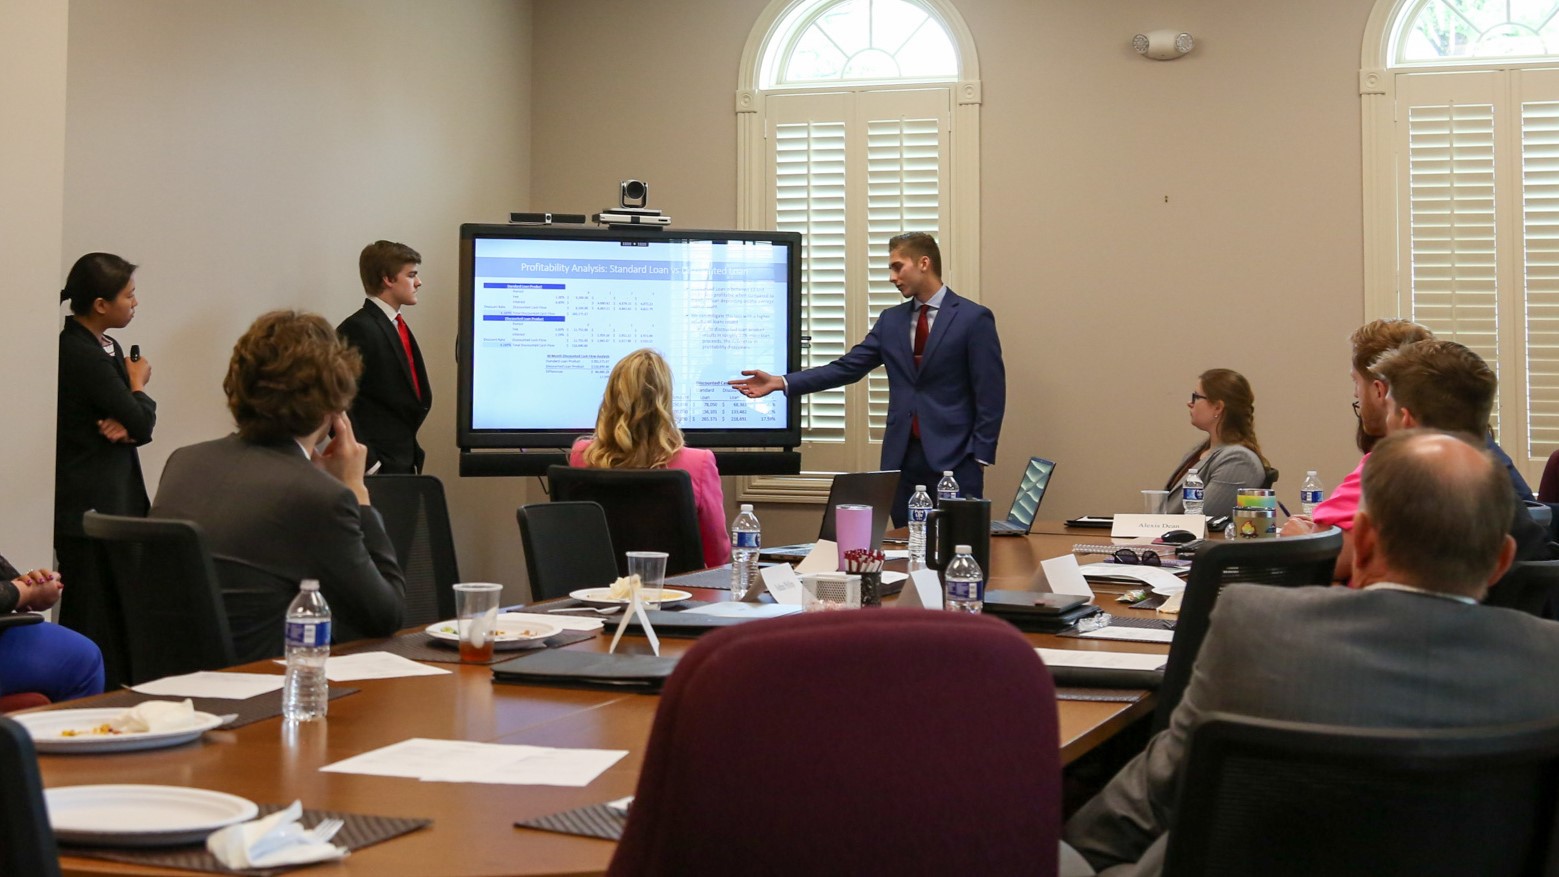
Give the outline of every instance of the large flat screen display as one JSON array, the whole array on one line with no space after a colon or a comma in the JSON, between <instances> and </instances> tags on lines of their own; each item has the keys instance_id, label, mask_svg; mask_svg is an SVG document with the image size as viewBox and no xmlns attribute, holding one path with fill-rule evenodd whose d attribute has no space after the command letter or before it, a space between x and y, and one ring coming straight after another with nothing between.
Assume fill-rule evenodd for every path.
<instances>
[{"instance_id":1,"label":"large flat screen display","mask_svg":"<svg viewBox=\"0 0 1559 877\"><path fill-rule=\"evenodd\" d=\"M543 226L463 225L461 231L460 371L458 441L462 448L564 448L593 429L607 378L616 361L638 348L652 347L666 358L674 374L674 412L689 444L702 447L796 447L800 439L797 407L779 392L758 400L747 399L726 385L745 368L781 373L796 369L800 348L800 236L796 233L674 230L644 231Z\"/></svg>"}]
</instances>

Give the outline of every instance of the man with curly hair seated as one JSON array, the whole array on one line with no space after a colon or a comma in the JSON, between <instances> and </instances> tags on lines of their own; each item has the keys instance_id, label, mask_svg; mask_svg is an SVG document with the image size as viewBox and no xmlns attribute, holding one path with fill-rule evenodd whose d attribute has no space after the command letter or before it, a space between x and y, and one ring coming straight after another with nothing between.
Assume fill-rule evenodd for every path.
<instances>
[{"instance_id":1,"label":"man with curly hair seated","mask_svg":"<svg viewBox=\"0 0 1559 877\"><path fill-rule=\"evenodd\" d=\"M237 658L245 662L282 654L283 618L301 580L317 579L332 610L334 641L389 635L401 626L405 585L394 551L364 483L366 448L356 440L345 412L352 402L361 368L360 357L322 317L294 311L277 311L262 315L236 343L223 386L238 433L176 450L167 462L150 516L190 520L202 526L216 562Z\"/></svg>"}]
</instances>

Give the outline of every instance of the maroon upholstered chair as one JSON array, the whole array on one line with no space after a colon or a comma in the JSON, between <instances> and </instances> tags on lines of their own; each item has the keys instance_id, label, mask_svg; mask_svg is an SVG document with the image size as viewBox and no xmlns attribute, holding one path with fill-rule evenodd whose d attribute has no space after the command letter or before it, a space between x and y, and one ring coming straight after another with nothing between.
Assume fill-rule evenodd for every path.
<instances>
[{"instance_id":1,"label":"maroon upholstered chair","mask_svg":"<svg viewBox=\"0 0 1559 877\"><path fill-rule=\"evenodd\" d=\"M668 681L655 719L634 803L608 874L625 875L849 874L882 873L1055 875L1060 821L1058 724L1052 679L1028 642L1009 625L994 618L888 609L814 614L746 624L707 634L686 654Z\"/></svg>"},{"instance_id":2,"label":"maroon upholstered chair","mask_svg":"<svg viewBox=\"0 0 1559 877\"><path fill-rule=\"evenodd\" d=\"M1537 497L1539 501L1552 504L1559 503L1559 449L1551 453L1546 463L1540 482Z\"/></svg>"},{"instance_id":3,"label":"maroon upholstered chair","mask_svg":"<svg viewBox=\"0 0 1559 877\"><path fill-rule=\"evenodd\" d=\"M19 692L0 697L0 715L50 704L52 702L45 694L30 692Z\"/></svg>"}]
</instances>

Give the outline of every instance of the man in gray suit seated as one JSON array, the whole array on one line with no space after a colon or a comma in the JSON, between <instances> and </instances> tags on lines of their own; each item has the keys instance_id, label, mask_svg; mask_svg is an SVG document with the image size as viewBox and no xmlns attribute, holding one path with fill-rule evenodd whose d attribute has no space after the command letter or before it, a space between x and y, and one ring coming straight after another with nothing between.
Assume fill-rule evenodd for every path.
<instances>
[{"instance_id":1,"label":"man in gray suit seated","mask_svg":"<svg viewBox=\"0 0 1559 877\"><path fill-rule=\"evenodd\" d=\"M1362 501L1354 522L1353 582L1363 589L1233 584L1221 593L1190 683L1167 728L1066 824L1064 838L1103 874L1159 875L1168 834L1175 824L1175 797L1187 743L1199 716L1214 710L1270 719L1388 728L1439 728L1537 720L1559 716L1559 690L1545 669L1559 666L1559 624L1509 610L1477 605L1486 590L1511 564L1516 545L1508 533L1515 498L1507 475L1474 438L1420 430L1396 431L1378 444L1362 471Z\"/></svg>"}]
</instances>

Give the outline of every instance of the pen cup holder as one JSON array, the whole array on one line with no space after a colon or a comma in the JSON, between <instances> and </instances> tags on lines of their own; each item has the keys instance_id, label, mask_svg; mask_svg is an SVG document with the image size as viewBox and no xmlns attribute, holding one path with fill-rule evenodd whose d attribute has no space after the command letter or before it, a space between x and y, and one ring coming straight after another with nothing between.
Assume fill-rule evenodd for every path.
<instances>
[{"instance_id":1,"label":"pen cup holder","mask_svg":"<svg viewBox=\"0 0 1559 877\"><path fill-rule=\"evenodd\" d=\"M882 572L860 572L860 606L865 607L876 607L882 605Z\"/></svg>"}]
</instances>

